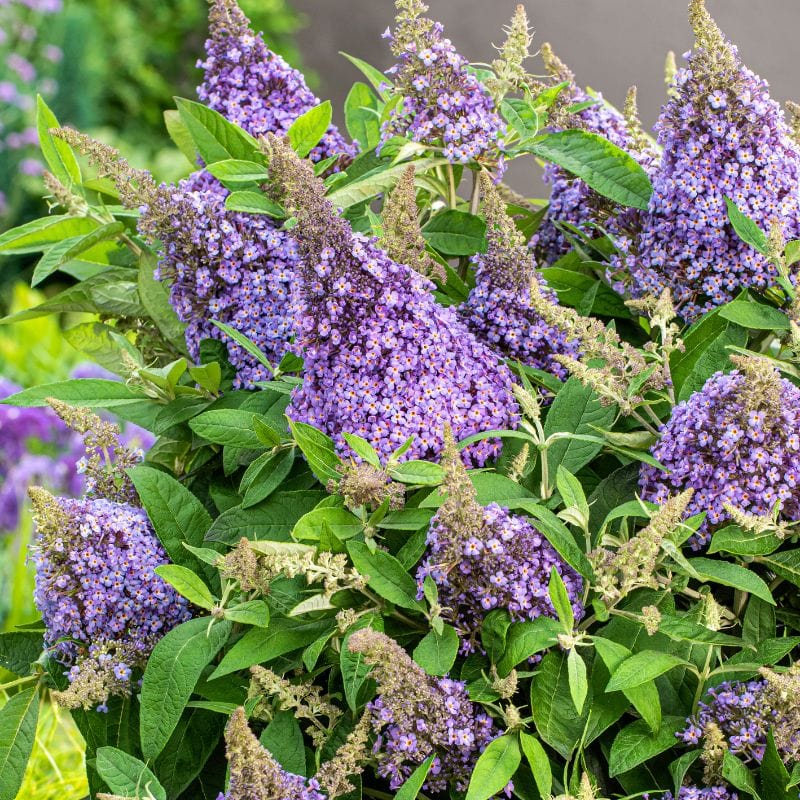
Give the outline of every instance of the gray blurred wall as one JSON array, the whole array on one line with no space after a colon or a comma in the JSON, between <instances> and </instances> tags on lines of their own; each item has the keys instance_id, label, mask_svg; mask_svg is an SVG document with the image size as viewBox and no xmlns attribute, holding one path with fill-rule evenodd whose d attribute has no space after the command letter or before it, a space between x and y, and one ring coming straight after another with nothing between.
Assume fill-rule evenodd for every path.
<instances>
[{"instance_id":1,"label":"gray blurred wall","mask_svg":"<svg viewBox=\"0 0 800 800\"><path fill-rule=\"evenodd\" d=\"M648 129L655 121L664 98L663 68L666 52L673 49L678 57L693 44L687 20L687 0L527 0L524 4L535 32L534 47L547 40L576 74L579 83L600 91L612 103L621 107L628 85L638 85L641 117ZM387 43L379 35L393 21L394 0L293 0L294 6L308 16L308 26L298 37L306 64L318 72L320 97L331 97L341 121L341 109L349 87L361 74L337 53L344 50L384 69L392 63ZM800 0L707 0L708 7L730 39L736 43L746 64L770 82L775 100L800 99L800 64L797 41L800 30ZM446 34L462 55L472 62L488 62L493 56L492 44L500 44L504 37L501 29L509 20L518 0L427 0L433 17L444 22ZM511 181L529 196L542 193L537 175L516 170ZM530 60L530 72L542 73L541 61Z\"/></svg>"}]
</instances>

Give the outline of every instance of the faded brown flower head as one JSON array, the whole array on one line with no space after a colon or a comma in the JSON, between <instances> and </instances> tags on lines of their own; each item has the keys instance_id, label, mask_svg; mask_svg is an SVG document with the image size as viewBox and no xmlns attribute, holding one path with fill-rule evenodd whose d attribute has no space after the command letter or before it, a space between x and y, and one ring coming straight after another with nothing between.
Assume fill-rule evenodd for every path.
<instances>
[{"instance_id":1,"label":"faded brown flower head","mask_svg":"<svg viewBox=\"0 0 800 800\"><path fill-rule=\"evenodd\" d=\"M337 485L332 480L328 485L328 491L341 494L349 508L367 507L373 510L379 508L388 498L390 510L398 510L404 507L405 491L403 485L393 481L386 471L364 462L359 463L352 462L336 467L342 476Z\"/></svg>"}]
</instances>

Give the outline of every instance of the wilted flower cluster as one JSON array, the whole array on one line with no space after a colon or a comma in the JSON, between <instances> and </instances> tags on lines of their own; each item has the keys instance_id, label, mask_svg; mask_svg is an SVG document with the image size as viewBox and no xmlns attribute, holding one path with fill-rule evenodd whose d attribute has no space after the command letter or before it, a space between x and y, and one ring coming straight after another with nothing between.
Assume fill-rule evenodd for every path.
<instances>
[{"instance_id":1,"label":"wilted flower cluster","mask_svg":"<svg viewBox=\"0 0 800 800\"><path fill-rule=\"evenodd\" d=\"M428 777L423 787L434 793L445 791L450 786L461 792L465 791L475 763L482 750L499 734L491 718L470 702L464 684L446 677L434 678L426 674L397 643L382 633L366 628L357 631L350 636L348 645L351 652L362 654L366 663L373 667L372 674L378 685L378 697L368 705L377 737L373 750L378 762L378 774L388 779L392 791L402 785L414 769L430 756L434 757ZM510 796L510 783L505 792Z\"/></svg>"},{"instance_id":2,"label":"wilted flower cluster","mask_svg":"<svg viewBox=\"0 0 800 800\"><path fill-rule=\"evenodd\" d=\"M557 616L548 592L552 568L556 569L564 582L577 620L583 616L582 596L583 584L579 575L562 560L544 536L525 518L511 514L495 502L481 508L476 499L476 493L450 434L446 431L444 459L447 498L432 520L428 534L426 556L416 575L421 597L424 579L429 575L437 585L444 618L453 623L462 639L462 651L471 653L476 649L482 621L488 612L495 608L507 609L514 621L533 619L542 615Z\"/></svg>"},{"instance_id":3,"label":"wilted flower cluster","mask_svg":"<svg viewBox=\"0 0 800 800\"><path fill-rule=\"evenodd\" d=\"M168 561L143 509L103 499L67 499L54 497L39 488L32 492L38 531L34 551L36 574L35 600L46 627L45 639L56 659L67 667L71 686L60 698L69 707L103 705L111 694L130 694L132 670L142 667L157 641L174 626L190 617L186 600L154 573L156 567Z\"/></svg>"},{"instance_id":4,"label":"wilted flower cluster","mask_svg":"<svg viewBox=\"0 0 800 800\"><path fill-rule=\"evenodd\" d=\"M697 392L676 407L669 421L662 427L660 440L652 449L652 454L669 472L644 464L641 471L640 483L644 499L661 504L672 494L690 488L695 490L687 510L690 515L707 511L707 518L697 533L696 544L706 544L712 531L731 516L725 509L726 504L754 514L768 515L778 506L784 519L797 520L800 516L800 390L763 360L737 359L739 368L728 374L718 372Z\"/></svg>"},{"instance_id":5,"label":"wilted flower cluster","mask_svg":"<svg viewBox=\"0 0 800 800\"><path fill-rule=\"evenodd\" d=\"M675 75L674 94L664 108L657 125L658 139L665 155L653 179L654 190L648 213L641 216L641 228L635 237L619 241L633 296L658 293L670 286L683 319L690 322L707 311L733 299L744 288L766 289L777 277L775 265L738 237L728 220L727 198L766 231L776 223L783 227L786 240L799 236L798 185L800 178L800 150L778 104L770 98L767 83L743 65L734 46L727 41L705 9L703 0L692 0L691 17L697 41L686 66Z\"/></svg>"},{"instance_id":6,"label":"wilted flower cluster","mask_svg":"<svg viewBox=\"0 0 800 800\"><path fill-rule=\"evenodd\" d=\"M406 458L435 457L441 450L443 425L449 422L459 440L481 431L515 426L518 416L509 370L467 331L454 309L441 307L430 294L433 284L405 265L393 262L374 240L352 231L348 222L336 215L310 165L297 157L285 142L270 138L270 176L299 222L292 232L298 244L301 306L296 322L297 341L305 360L305 383L294 391L287 413L292 419L312 424L335 437L340 450L348 449L341 434L346 431L366 438L382 457L387 457L411 436L415 436ZM470 448L466 455L479 465L498 453L500 445L495 441L483 441Z\"/></svg>"},{"instance_id":7,"label":"wilted flower cluster","mask_svg":"<svg viewBox=\"0 0 800 800\"><path fill-rule=\"evenodd\" d=\"M269 50L260 34L253 33L247 18L234 0L212 0L209 18L209 38L206 43L207 58L196 65L204 70L204 81L197 89L200 100L257 138L268 133L285 134L296 118L319 104L319 99L309 90L301 73L287 64L283 58ZM335 125L331 125L309 157L315 162L333 156L354 156L357 148L347 144Z\"/></svg>"},{"instance_id":8,"label":"wilted flower cluster","mask_svg":"<svg viewBox=\"0 0 800 800\"><path fill-rule=\"evenodd\" d=\"M488 176L485 172L480 179L484 195L488 246L487 252L473 256L476 283L462 309L471 330L491 346L509 357L529 366L550 372L558 378L566 377L567 369L554 358L555 353L577 357L578 345L573 341L568 341L564 333L556 327L547 323L531 305L530 288L531 281L537 281L542 298L558 305L557 297L537 275L534 257L511 218L505 213L505 204Z\"/></svg>"},{"instance_id":9,"label":"wilted flower cluster","mask_svg":"<svg viewBox=\"0 0 800 800\"><path fill-rule=\"evenodd\" d=\"M544 264L553 264L571 248L571 243L555 223L565 223L584 229L588 234L587 223L603 224L608 211L608 202L591 190L587 184L554 164L546 164L542 179L551 186L547 215L531 241ZM570 125L607 137L613 144L625 149L630 149L631 139L624 117L603 101L600 95L591 96L577 86L574 75L553 52L549 44L545 43L541 50L547 70L556 83L568 82L568 86L561 91L568 96L570 106L591 102L590 106L569 117Z\"/></svg>"},{"instance_id":10,"label":"wilted flower cluster","mask_svg":"<svg viewBox=\"0 0 800 800\"><path fill-rule=\"evenodd\" d=\"M502 144L503 126L489 92L467 68L468 64L444 35L442 24L421 16L428 8L419 0L397 0L398 16L395 30L384 34L399 62L387 71L402 99L382 128L382 141L399 134L420 143L440 148L445 158L452 163L466 163L480 159L497 161Z\"/></svg>"}]
</instances>

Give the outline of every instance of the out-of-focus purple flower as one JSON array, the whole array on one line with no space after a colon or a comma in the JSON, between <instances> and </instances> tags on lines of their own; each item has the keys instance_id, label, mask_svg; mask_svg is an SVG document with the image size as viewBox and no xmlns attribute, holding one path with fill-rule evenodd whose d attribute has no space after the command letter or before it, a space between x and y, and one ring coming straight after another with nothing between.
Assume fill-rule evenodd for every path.
<instances>
[{"instance_id":1,"label":"out-of-focus purple flower","mask_svg":"<svg viewBox=\"0 0 800 800\"><path fill-rule=\"evenodd\" d=\"M60 63L63 57L63 51L58 46L52 45L46 45L43 51L43 56L53 63Z\"/></svg>"},{"instance_id":2,"label":"out-of-focus purple flower","mask_svg":"<svg viewBox=\"0 0 800 800\"><path fill-rule=\"evenodd\" d=\"M15 84L9 81L0 81L0 102L11 103L17 98L18 93Z\"/></svg>"},{"instance_id":3,"label":"out-of-focus purple flower","mask_svg":"<svg viewBox=\"0 0 800 800\"><path fill-rule=\"evenodd\" d=\"M518 415L510 371L466 329L454 309L441 307L432 296L433 283L405 265L393 262L372 238L355 233L324 196L323 182L313 176L311 165L299 159L285 142L270 136L270 175L299 221L291 232L299 248L296 333L305 361L304 383L294 391L287 413L294 420L310 423L334 437L340 450L348 451L342 432L355 433L369 440L383 458L388 456L410 437L415 437L406 458L432 458L441 452L443 427L448 422L459 439L483 431L517 425ZM481 465L499 452L500 442L484 440L465 451L465 457Z\"/></svg>"},{"instance_id":4,"label":"out-of-focus purple flower","mask_svg":"<svg viewBox=\"0 0 800 800\"><path fill-rule=\"evenodd\" d=\"M54 657L66 667L72 687L68 704L87 707L101 703L112 694L130 694L132 670L143 666L157 641L171 628L191 617L187 602L155 573L155 568L167 562L166 554L154 533L145 512L140 508L103 499L63 499L38 490L32 492L38 531L33 551L36 574L35 600L46 627L46 641Z\"/></svg>"},{"instance_id":5,"label":"out-of-focus purple flower","mask_svg":"<svg viewBox=\"0 0 800 800\"><path fill-rule=\"evenodd\" d=\"M413 17L406 12L399 15L397 28L387 36L399 61L386 72L394 80L396 92L402 95L402 99L382 127L382 142L397 135L440 149L449 162L463 164L478 160L498 161L504 128L490 93L468 69L468 63L455 49L451 41L444 37L442 24L416 16L428 9L420 2Z\"/></svg>"},{"instance_id":6,"label":"out-of-focus purple flower","mask_svg":"<svg viewBox=\"0 0 800 800\"><path fill-rule=\"evenodd\" d=\"M44 171L44 165L38 159L32 158L25 158L20 162L19 169L21 174L29 176L40 176Z\"/></svg>"},{"instance_id":7,"label":"out-of-focus purple flower","mask_svg":"<svg viewBox=\"0 0 800 800\"><path fill-rule=\"evenodd\" d=\"M201 101L256 137L270 133L285 134L296 118L320 103L319 99L309 90L301 73L289 66L283 58L269 50L260 34L255 34L250 28L250 22L234 0L212 0L209 19L209 38L206 43L207 58L197 64L205 71L203 82L197 90ZM308 155L315 162L335 155L354 157L357 148L347 144L335 125L331 125L319 144Z\"/></svg>"},{"instance_id":8,"label":"out-of-focus purple flower","mask_svg":"<svg viewBox=\"0 0 800 800\"><path fill-rule=\"evenodd\" d=\"M687 509L688 514L708 513L694 540L695 547L707 543L713 530L730 518L726 504L751 514L770 515L777 506L783 519L800 520L800 390L765 362L743 359L741 368L728 374L719 372L712 376L701 389L675 408L671 418L661 429L661 437L650 452L668 471L644 464L639 475L644 500L662 504L673 494L691 488L694 494Z\"/></svg>"},{"instance_id":9,"label":"out-of-focus purple flower","mask_svg":"<svg viewBox=\"0 0 800 800\"><path fill-rule=\"evenodd\" d=\"M726 197L765 230L776 224L782 227L786 240L800 237L800 151L778 103L770 98L767 83L743 65L737 51L716 26L700 0L692 0L691 17L697 40L694 50L687 54L688 64L677 72L673 86L674 95L663 109L657 125L659 143L663 144L663 160L653 179L653 193L648 212L642 215L637 234L618 243L622 253L616 272L625 272L633 296L658 295L669 286L682 318L689 323L711 309L732 300L743 288L765 289L775 282L778 273L772 262L738 237L728 219Z\"/></svg>"},{"instance_id":10,"label":"out-of-focus purple flower","mask_svg":"<svg viewBox=\"0 0 800 800\"><path fill-rule=\"evenodd\" d=\"M30 83L36 78L36 68L27 59L16 53L10 53L6 59L6 66L16 74L24 83Z\"/></svg>"}]
</instances>

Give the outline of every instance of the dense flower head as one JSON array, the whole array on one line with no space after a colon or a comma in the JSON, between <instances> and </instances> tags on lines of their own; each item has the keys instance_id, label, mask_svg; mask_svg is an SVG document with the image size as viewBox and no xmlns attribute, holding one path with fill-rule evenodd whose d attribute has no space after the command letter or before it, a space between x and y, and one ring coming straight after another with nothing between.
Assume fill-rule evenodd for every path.
<instances>
[{"instance_id":1,"label":"dense flower head","mask_svg":"<svg viewBox=\"0 0 800 800\"><path fill-rule=\"evenodd\" d=\"M252 388L256 381L270 380L270 372L254 356L221 331L211 320L224 323L246 336L276 365L287 352L293 333L291 287L294 277L295 249L292 239L277 227L268 216L227 211L224 206L228 191L205 171L198 171L170 191L174 205L164 218L158 205L144 208L141 226L145 229L150 223L150 212L158 220L156 233L161 241L161 256L157 277L170 280L171 302L181 320L187 324L185 336L191 357L198 361L201 341L210 338L226 341L230 362L236 369L235 388Z\"/></svg>"},{"instance_id":2,"label":"dense flower head","mask_svg":"<svg viewBox=\"0 0 800 800\"><path fill-rule=\"evenodd\" d=\"M730 788L722 786L701 787L691 786L684 786L680 788L677 798L670 792L660 796L662 800L738 800L738 794ZM650 795L645 794L643 800L649 800Z\"/></svg>"},{"instance_id":3,"label":"dense flower head","mask_svg":"<svg viewBox=\"0 0 800 800\"><path fill-rule=\"evenodd\" d=\"M446 475L447 498L432 520L428 533L426 556L416 575L421 598L425 577L430 576L437 585L444 618L452 622L463 641L462 650L469 653L475 651L483 619L492 609L506 609L515 621L531 620L542 615L557 617L548 589L552 568L556 569L563 579L577 620L583 616L581 597L583 586L580 576L562 560L544 536L525 518L510 513L495 502L483 507L477 503L475 490L459 457L454 441L448 432L445 437L445 453L443 461Z\"/></svg>"},{"instance_id":4,"label":"dense flower head","mask_svg":"<svg viewBox=\"0 0 800 800\"><path fill-rule=\"evenodd\" d=\"M319 100L307 86L303 75L267 47L261 34L254 33L247 18L234 0L212 0L209 19L209 38L206 43L206 59L197 63L204 71L204 81L198 88L199 100L258 138L268 132L284 135L297 118L319 104ZM334 124L308 156L315 162L337 155L353 157L357 149L345 141Z\"/></svg>"},{"instance_id":5,"label":"dense flower head","mask_svg":"<svg viewBox=\"0 0 800 800\"><path fill-rule=\"evenodd\" d=\"M33 552L36 575L35 601L46 628L45 639L55 659L68 668L67 675L72 685L63 698L68 705L87 707L104 703L110 694L130 694L132 670L143 666L157 641L173 627L191 617L187 602L153 570L168 561L143 509L103 499L59 499L40 489L33 489L32 494L38 530Z\"/></svg>"},{"instance_id":6,"label":"dense flower head","mask_svg":"<svg viewBox=\"0 0 800 800\"><path fill-rule=\"evenodd\" d=\"M571 244L555 223L568 223L590 233L588 223L603 224L604 220L602 212L608 204L589 188L587 184L555 164L549 163L544 168L543 180L551 187L547 215L531 241L544 264L552 264L571 249ZM631 137L623 115L605 103L600 95L591 96L576 84L574 75L554 54L549 44L543 44L542 51L548 71L556 83L570 83L562 91L568 98L570 106L591 102L590 106L569 117L572 127L579 127L588 132L602 135L621 148L628 149L631 144Z\"/></svg>"},{"instance_id":7,"label":"dense flower head","mask_svg":"<svg viewBox=\"0 0 800 800\"><path fill-rule=\"evenodd\" d=\"M712 531L731 517L725 505L756 515L770 515L777 506L783 519L800 520L800 389L781 377L774 368L762 360L742 359L739 368L728 374L718 372L710 378L701 389L675 408L671 418L661 429L661 438L650 452L669 472L644 464L639 477L643 499L662 504L671 494L691 488L694 494L687 508L689 514L708 513L695 539L695 546L706 543Z\"/></svg>"},{"instance_id":8,"label":"dense flower head","mask_svg":"<svg viewBox=\"0 0 800 800\"><path fill-rule=\"evenodd\" d=\"M484 430L513 427L519 418L512 392L512 374L489 349L467 331L455 309L439 306L431 295L432 283L404 264L395 263L378 246L376 240L353 232L348 222L337 215L308 163L297 158L286 143L271 137L270 174L298 222L291 232L298 245L299 307L296 319L297 344L305 359L304 384L295 389L287 414L293 419L314 425L334 437L340 450L348 451L341 433L352 432L368 439L382 457L387 457L411 436L415 438L405 458L431 458L441 451L443 425L449 422L459 439ZM465 455L479 465L499 453L500 443L491 440L473 445Z\"/></svg>"},{"instance_id":9,"label":"dense flower head","mask_svg":"<svg viewBox=\"0 0 800 800\"><path fill-rule=\"evenodd\" d=\"M384 35L390 41L398 62L386 72L394 81L395 89L403 98L382 127L382 142L398 134L414 141L439 148L449 162L463 164L481 159L497 161L502 144L503 126L490 93L468 69L468 63L455 49L451 41L444 37L442 24L420 17L428 8L417 0L398 0L398 24L394 32L388 30Z\"/></svg>"},{"instance_id":10,"label":"dense flower head","mask_svg":"<svg viewBox=\"0 0 800 800\"><path fill-rule=\"evenodd\" d=\"M378 697L368 705L377 737L373 750L378 764L377 773L388 780L392 791L400 787L417 766L433 755L432 765L423 788L432 793L443 792L450 786L461 792L465 791L478 756L499 733L491 718L469 700L464 683L446 677L436 678L427 675L400 646L386 635L370 629L361 629L350 635L348 646L351 652L363 654L365 662L373 668L372 674L378 685ZM511 784L504 791L510 796Z\"/></svg>"},{"instance_id":11,"label":"dense flower head","mask_svg":"<svg viewBox=\"0 0 800 800\"><path fill-rule=\"evenodd\" d=\"M539 284L542 296L554 304L558 303L556 295L537 274L534 256L523 237L505 211L504 203L489 177L484 173L482 177L487 225L488 252L472 256L476 283L462 309L470 329L481 339L507 356L528 366L547 371L562 379L568 374L566 368L553 357L558 354L578 356L577 342L569 342L562 331L546 322L531 306L530 284L533 279Z\"/></svg>"},{"instance_id":12,"label":"dense flower head","mask_svg":"<svg viewBox=\"0 0 800 800\"><path fill-rule=\"evenodd\" d=\"M798 188L800 177L800 149L778 103L770 98L767 83L743 65L734 46L726 40L704 8L702 0L693 0L691 8L697 43L673 81L674 95L664 107L657 124L658 140L663 147L663 160L652 178L654 189L648 212L641 216L640 226L632 237L622 237L617 244L622 252L620 284L628 282L632 295L659 294L664 287L670 287L684 321L690 322L710 309L730 301L744 288L766 289L778 277L773 263L739 238L728 220L726 197L764 230L781 224L786 240L800 236Z\"/></svg>"}]
</instances>

